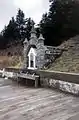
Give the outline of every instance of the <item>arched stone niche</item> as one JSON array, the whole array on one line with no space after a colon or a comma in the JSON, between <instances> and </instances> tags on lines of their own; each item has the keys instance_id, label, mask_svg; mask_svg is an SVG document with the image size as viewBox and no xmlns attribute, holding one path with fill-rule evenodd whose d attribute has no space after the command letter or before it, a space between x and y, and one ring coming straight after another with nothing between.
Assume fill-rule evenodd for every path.
<instances>
[{"instance_id":1,"label":"arched stone niche","mask_svg":"<svg viewBox=\"0 0 79 120\"><path fill-rule=\"evenodd\" d=\"M32 70L37 69L36 66L36 55L37 57L36 49L34 48L30 48L28 55L28 69L34 69Z\"/></svg>"}]
</instances>

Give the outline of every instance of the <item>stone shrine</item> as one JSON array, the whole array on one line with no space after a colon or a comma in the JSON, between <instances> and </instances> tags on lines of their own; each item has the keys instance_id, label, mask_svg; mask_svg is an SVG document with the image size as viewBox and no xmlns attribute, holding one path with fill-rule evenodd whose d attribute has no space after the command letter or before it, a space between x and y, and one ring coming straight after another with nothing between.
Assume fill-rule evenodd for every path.
<instances>
[{"instance_id":1,"label":"stone shrine","mask_svg":"<svg viewBox=\"0 0 79 120\"><path fill-rule=\"evenodd\" d=\"M30 40L28 42L27 37L25 40L23 44L24 44L24 54L23 52L24 56L23 68L31 69L35 70L33 69L41 69L43 68L55 60L56 57L60 55L62 51L58 48L57 47L49 46L44 45L44 40L45 40L42 35L41 33L38 39L36 36L36 32L34 26L34 24L32 27Z\"/></svg>"}]
</instances>

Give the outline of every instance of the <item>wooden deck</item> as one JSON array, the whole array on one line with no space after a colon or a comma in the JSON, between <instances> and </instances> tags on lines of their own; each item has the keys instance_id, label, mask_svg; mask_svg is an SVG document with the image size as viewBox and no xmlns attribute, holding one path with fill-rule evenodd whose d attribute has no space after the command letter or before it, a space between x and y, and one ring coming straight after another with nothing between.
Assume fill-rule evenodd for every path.
<instances>
[{"instance_id":1,"label":"wooden deck","mask_svg":"<svg viewBox=\"0 0 79 120\"><path fill-rule=\"evenodd\" d=\"M77 97L71 96L73 95L69 95L62 93L58 92L54 90L42 88L31 88L24 86L18 86L14 84L6 84L2 83L6 80L0 79L0 120L79 120L79 98Z\"/></svg>"}]
</instances>

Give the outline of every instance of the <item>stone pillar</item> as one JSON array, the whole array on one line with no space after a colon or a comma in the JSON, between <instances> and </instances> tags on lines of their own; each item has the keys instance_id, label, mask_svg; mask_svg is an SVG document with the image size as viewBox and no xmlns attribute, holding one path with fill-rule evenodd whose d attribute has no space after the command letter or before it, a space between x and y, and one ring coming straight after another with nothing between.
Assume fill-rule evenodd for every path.
<instances>
[{"instance_id":1,"label":"stone pillar","mask_svg":"<svg viewBox=\"0 0 79 120\"><path fill-rule=\"evenodd\" d=\"M28 42L27 37L23 43L24 45L24 57L23 68L27 68L27 52Z\"/></svg>"},{"instance_id":2,"label":"stone pillar","mask_svg":"<svg viewBox=\"0 0 79 120\"><path fill-rule=\"evenodd\" d=\"M45 40L42 35L41 33L38 39L38 44L45 46L44 45L44 40Z\"/></svg>"},{"instance_id":3,"label":"stone pillar","mask_svg":"<svg viewBox=\"0 0 79 120\"><path fill-rule=\"evenodd\" d=\"M37 43L37 39L36 32L33 24L31 32L31 37L29 43L30 41L30 45L35 45L35 47Z\"/></svg>"},{"instance_id":4,"label":"stone pillar","mask_svg":"<svg viewBox=\"0 0 79 120\"><path fill-rule=\"evenodd\" d=\"M38 40L38 43L36 47L37 47L37 68L41 69L44 65L45 63L45 52L44 39L42 35L43 34L41 34Z\"/></svg>"}]
</instances>

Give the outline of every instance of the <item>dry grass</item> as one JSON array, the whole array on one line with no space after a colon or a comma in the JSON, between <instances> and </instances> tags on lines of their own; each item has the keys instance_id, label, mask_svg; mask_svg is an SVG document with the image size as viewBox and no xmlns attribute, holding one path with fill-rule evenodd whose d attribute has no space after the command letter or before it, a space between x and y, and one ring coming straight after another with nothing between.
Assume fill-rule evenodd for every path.
<instances>
[{"instance_id":1,"label":"dry grass","mask_svg":"<svg viewBox=\"0 0 79 120\"><path fill-rule=\"evenodd\" d=\"M14 56L10 57L6 56L0 56L0 68L9 67L11 67L20 68L22 64L22 60L23 61L21 56Z\"/></svg>"},{"instance_id":2,"label":"dry grass","mask_svg":"<svg viewBox=\"0 0 79 120\"><path fill-rule=\"evenodd\" d=\"M0 68L11 67L15 68L13 67L17 68L20 68L22 64L23 58L22 60L23 52L23 46L20 44L16 44L18 45L12 45L9 47L3 50L0 50Z\"/></svg>"}]
</instances>

